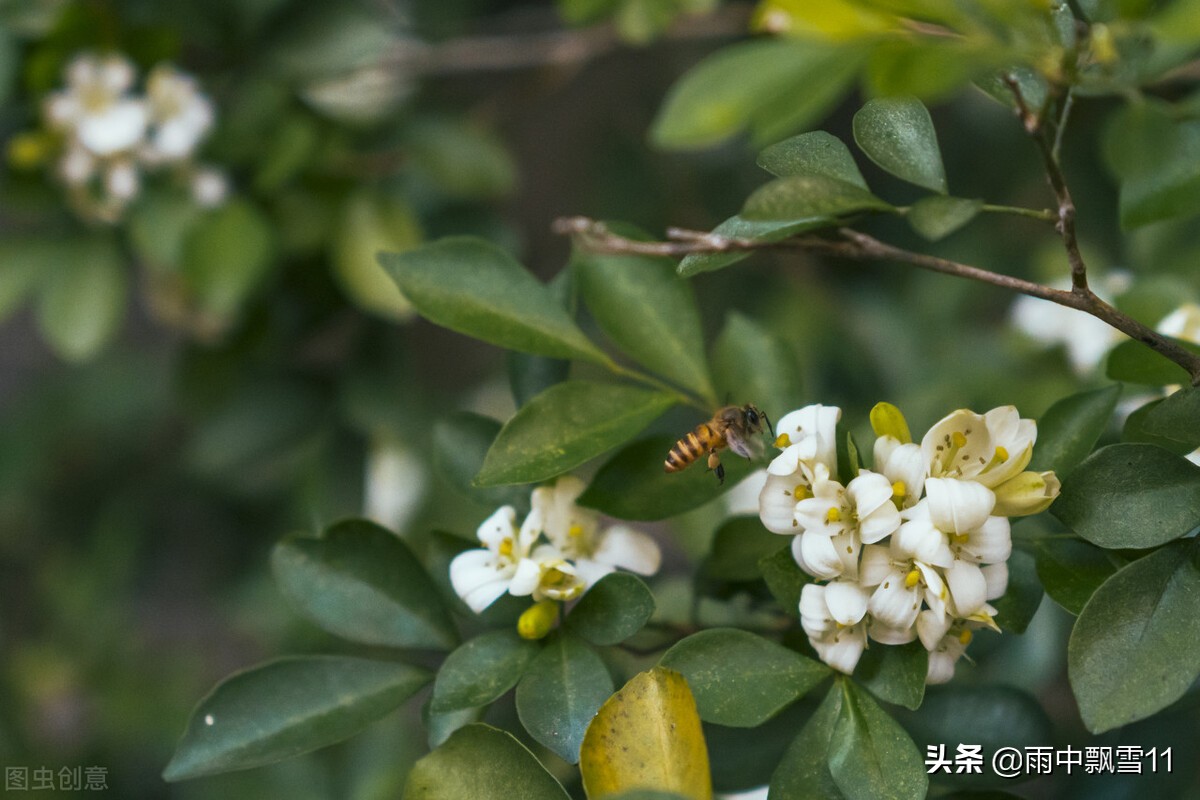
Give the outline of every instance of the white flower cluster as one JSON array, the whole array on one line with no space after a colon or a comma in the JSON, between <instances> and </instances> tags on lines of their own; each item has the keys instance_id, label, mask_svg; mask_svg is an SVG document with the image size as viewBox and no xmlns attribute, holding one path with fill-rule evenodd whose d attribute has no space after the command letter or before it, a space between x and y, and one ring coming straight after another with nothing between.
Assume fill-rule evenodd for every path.
<instances>
[{"instance_id":1,"label":"white flower cluster","mask_svg":"<svg viewBox=\"0 0 1200 800\"><path fill-rule=\"evenodd\" d=\"M1023 471L1031 459L1037 426L1009 405L981 415L965 409L953 412L931 428L919 444L913 442L905 419L896 407L881 402L870 414L875 433L873 469L862 469L845 487L837 480L836 425L841 415L839 408L814 405L787 414L778 423L780 453L772 462L759 499L760 519L771 532L793 536L792 553L799 567L819 581L804 586L799 605L802 625L816 651L827 664L847 674L852 673L869 639L885 644L904 644L918 638L929 652L928 684L948 681L975 628L996 627L996 609L988 603L1006 591L1011 543L1009 517L1041 512L1058 496L1059 482L1052 472Z\"/></svg>"},{"instance_id":2,"label":"white flower cluster","mask_svg":"<svg viewBox=\"0 0 1200 800\"><path fill-rule=\"evenodd\" d=\"M552 486L536 488L532 494L530 512L518 528L514 507L504 505L481 524L476 535L486 548L468 550L458 555L450 565L450 578L455 591L474 612L480 613L507 592L516 596L532 596L534 601L569 601L579 596L602 577L620 568L648 576L656 573L662 558L658 546L647 534L619 525L601 529L599 513L574 503L586 487L580 479L564 475Z\"/></svg>"},{"instance_id":3,"label":"white flower cluster","mask_svg":"<svg viewBox=\"0 0 1200 800\"><path fill-rule=\"evenodd\" d=\"M64 149L58 164L58 175L72 193L72 198L84 216L110 222L116 221L141 189L141 172L170 166L179 169L189 179L193 196L199 205L212 206L222 203L227 190L225 176L215 169L196 167L191 158L215 121L211 101L200 92L196 79L166 64L155 66L145 81L145 95L132 94L136 78L135 66L124 56L84 54L74 57L65 70L66 88L49 95L42 105L47 126L64 138Z\"/></svg>"}]
</instances>

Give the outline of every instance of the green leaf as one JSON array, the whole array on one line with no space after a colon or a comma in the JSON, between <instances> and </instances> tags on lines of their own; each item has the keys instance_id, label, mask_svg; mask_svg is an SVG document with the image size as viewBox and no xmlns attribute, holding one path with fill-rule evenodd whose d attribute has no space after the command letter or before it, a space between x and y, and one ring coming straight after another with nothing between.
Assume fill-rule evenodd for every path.
<instances>
[{"instance_id":1,"label":"green leaf","mask_svg":"<svg viewBox=\"0 0 1200 800\"><path fill-rule=\"evenodd\" d=\"M1113 380L1152 385L1186 384L1190 383L1190 377L1184 368L1140 342L1129 340L1119 344L1109 352L1106 364L1106 376ZM1176 339L1171 339L1178 345L1200 356L1200 345Z\"/></svg>"},{"instance_id":2,"label":"green leaf","mask_svg":"<svg viewBox=\"0 0 1200 800\"><path fill-rule=\"evenodd\" d=\"M740 216L750 220L795 220L827 216L839 216L867 210L894 211L894 207L855 184L822 175L803 174L779 178L759 188L746 201Z\"/></svg>"},{"instance_id":3,"label":"green leaf","mask_svg":"<svg viewBox=\"0 0 1200 800\"><path fill-rule=\"evenodd\" d=\"M629 638L643 628L655 611L654 597L641 578L626 572L614 572L604 577L588 590L572 610L566 620L566 629L594 644L601 646L615 645Z\"/></svg>"},{"instance_id":4,"label":"green leaf","mask_svg":"<svg viewBox=\"0 0 1200 800\"><path fill-rule=\"evenodd\" d=\"M760 152L757 158L757 165L778 177L807 174L822 175L856 185L866 191L868 187L848 147L838 138L824 131L813 131L792 137L770 146Z\"/></svg>"},{"instance_id":5,"label":"green leaf","mask_svg":"<svg viewBox=\"0 0 1200 800\"><path fill-rule=\"evenodd\" d=\"M509 351L506 356L506 361L509 383L516 407L521 407L538 394L553 386L566 380L570 371L570 361L514 351Z\"/></svg>"},{"instance_id":6,"label":"green leaf","mask_svg":"<svg viewBox=\"0 0 1200 800\"><path fill-rule=\"evenodd\" d=\"M67 260L62 256L64 249L61 243L47 240L33 236L17 236L9 233L0 244L0 300L0 320L6 319L27 299L30 294L46 276L52 275Z\"/></svg>"},{"instance_id":7,"label":"green leaf","mask_svg":"<svg viewBox=\"0 0 1200 800\"><path fill-rule=\"evenodd\" d=\"M684 75L671 89L653 125L650 137L658 147L673 149L697 149L714 145L748 129L755 141L768 142L815 123L838 101L856 71L862 55L852 48L776 39L746 42L721 49Z\"/></svg>"},{"instance_id":8,"label":"green leaf","mask_svg":"<svg viewBox=\"0 0 1200 800\"><path fill-rule=\"evenodd\" d=\"M465 124L456 120L432 118L428 115L422 115L404 131L404 152L415 168L429 178L437 190L455 198L478 199L501 197L511 192L517 181L517 170L513 157L495 133L475 125Z\"/></svg>"},{"instance_id":9,"label":"green leaf","mask_svg":"<svg viewBox=\"0 0 1200 800\"><path fill-rule=\"evenodd\" d=\"M466 642L451 653L443 663L437 675L430 710L437 713L484 706L494 701L515 686L538 651L538 644L520 638L514 630L499 630L483 634Z\"/></svg>"},{"instance_id":10,"label":"green leaf","mask_svg":"<svg viewBox=\"0 0 1200 800\"><path fill-rule=\"evenodd\" d=\"M631 443L620 450L600 468L578 502L582 505L621 519L651 521L669 518L705 505L733 488L752 471L752 463L725 450L721 461L727 470L724 484L719 484L715 475L708 471L702 461L679 473L665 473L664 460L677 439L671 436L655 436Z\"/></svg>"},{"instance_id":11,"label":"green leaf","mask_svg":"<svg viewBox=\"0 0 1200 800\"><path fill-rule=\"evenodd\" d=\"M946 39L933 45L924 37L899 37L890 41L882 41L873 49L864 74L865 94L878 97L908 94L930 101L948 98L975 76L998 62L996 47L981 46L981 36L962 40Z\"/></svg>"},{"instance_id":12,"label":"green leaf","mask_svg":"<svg viewBox=\"0 0 1200 800\"><path fill-rule=\"evenodd\" d=\"M732 310L714 345L712 358L719 391L740 403L751 402L774 418L778 418L798 404L802 383L798 359L786 342L751 318Z\"/></svg>"},{"instance_id":13,"label":"green leaf","mask_svg":"<svg viewBox=\"0 0 1200 800\"><path fill-rule=\"evenodd\" d=\"M1200 211L1200 121L1175 121L1170 105L1158 101L1129 104L1113 116L1104 133L1104 155L1120 184L1119 204L1121 225L1126 229Z\"/></svg>"},{"instance_id":14,"label":"green leaf","mask_svg":"<svg viewBox=\"0 0 1200 800\"><path fill-rule=\"evenodd\" d=\"M1071 473L1090 453L1109 423L1120 394L1120 385L1113 385L1103 388L1079 393L1059 400L1047 410L1038 422L1038 434L1029 469L1040 472L1053 469L1061 480Z\"/></svg>"},{"instance_id":15,"label":"green leaf","mask_svg":"<svg viewBox=\"0 0 1200 800\"><path fill-rule=\"evenodd\" d=\"M829 769L838 788L847 798L871 798L875 800L924 799L928 785L928 778L921 756L907 733L865 693L857 689L851 681L842 681L843 700L830 744Z\"/></svg>"},{"instance_id":16,"label":"green leaf","mask_svg":"<svg viewBox=\"0 0 1200 800\"><path fill-rule=\"evenodd\" d=\"M928 669L928 653L919 640L903 645L874 645L865 651L854 671L855 679L879 698L887 702L914 709L920 706L925 694L925 681Z\"/></svg>"},{"instance_id":17,"label":"green leaf","mask_svg":"<svg viewBox=\"0 0 1200 800\"><path fill-rule=\"evenodd\" d=\"M338 227L332 241L330 254L335 276L350 299L361 308L386 319L403 320L412 314L412 306L376 258L380 251L401 252L414 248L423 240L418 220L413 210L405 200L397 195L364 188L353 192L342 205Z\"/></svg>"},{"instance_id":18,"label":"green leaf","mask_svg":"<svg viewBox=\"0 0 1200 800\"><path fill-rule=\"evenodd\" d=\"M768 800L843 800L844 796L835 783L829 767L830 745L843 703L843 694L840 682L834 682L821 704L809 719L791 744L771 777Z\"/></svg>"},{"instance_id":19,"label":"green leaf","mask_svg":"<svg viewBox=\"0 0 1200 800\"><path fill-rule=\"evenodd\" d=\"M438 713L431 711L431 697L422 707L422 723L426 729L429 748L433 749L445 743L454 732L466 726L480 721L488 707L483 707Z\"/></svg>"},{"instance_id":20,"label":"green leaf","mask_svg":"<svg viewBox=\"0 0 1200 800\"><path fill-rule=\"evenodd\" d=\"M219 318L227 318L234 315L267 275L274 259L276 248L275 234L270 223L254 205L244 200L232 200L201 218L192 226L184 243L182 274L185 283L203 309Z\"/></svg>"},{"instance_id":21,"label":"green leaf","mask_svg":"<svg viewBox=\"0 0 1200 800\"><path fill-rule=\"evenodd\" d=\"M1104 581L1116 572L1122 562L1112 553L1083 541L1071 538L1061 539L1043 538L1036 541L1037 554L1036 563L1037 575L1046 592L1054 601L1073 614L1078 615L1086 603Z\"/></svg>"},{"instance_id":22,"label":"green leaf","mask_svg":"<svg viewBox=\"0 0 1200 800\"><path fill-rule=\"evenodd\" d=\"M701 718L708 722L735 727L754 727L761 724L806 693L831 674L827 667L748 631L717 627L694 634L673 645L662 657L660 664L683 674L692 690Z\"/></svg>"},{"instance_id":23,"label":"green leaf","mask_svg":"<svg viewBox=\"0 0 1200 800\"><path fill-rule=\"evenodd\" d=\"M1147 421L1156 408L1165 401L1167 397L1160 397L1149 402L1136 409L1127 417L1121 434L1121 438L1123 442L1152 444L1180 456L1186 456L1194 449L1173 438L1166 438L1150 433L1146 428Z\"/></svg>"},{"instance_id":24,"label":"green leaf","mask_svg":"<svg viewBox=\"0 0 1200 800\"><path fill-rule=\"evenodd\" d=\"M1099 449L1079 466L1063 484L1060 496L1050 507L1051 513L1081 538L1105 548L1147 548L1159 545L1184 535L1200 522L1200 468L1163 449L1148 444L1116 444Z\"/></svg>"},{"instance_id":25,"label":"green leaf","mask_svg":"<svg viewBox=\"0 0 1200 800\"><path fill-rule=\"evenodd\" d=\"M163 774L164 780L173 781L258 766L286 759L345 739L390 712L430 680L427 671L405 664L337 656L286 657L233 675L221 682L196 707L175 753Z\"/></svg>"},{"instance_id":26,"label":"green leaf","mask_svg":"<svg viewBox=\"0 0 1200 800\"><path fill-rule=\"evenodd\" d=\"M795 618L799 618L799 599L804 586L814 580L797 565L793 556L791 546L787 545L771 556L760 560L759 565L769 590L785 612Z\"/></svg>"},{"instance_id":27,"label":"green leaf","mask_svg":"<svg viewBox=\"0 0 1200 800\"><path fill-rule=\"evenodd\" d=\"M473 482L483 465L486 454L502 427L499 421L469 412L457 412L435 423L433 431L433 456L434 466L440 476L457 491L486 505L517 505L528 503L530 493L523 487L477 487Z\"/></svg>"},{"instance_id":28,"label":"green leaf","mask_svg":"<svg viewBox=\"0 0 1200 800\"><path fill-rule=\"evenodd\" d=\"M736 215L719 224L711 233L733 239L745 239L760 242L778 242L800 233L836 225L838 221L833 217L821 216L797 220L775 221L762 221L748 220ZM733 250L725 252L705 253L692 253L683 258L676 270L681 277L691 277L699 273L717 270L741 261L751 256L752 252L748 250Z\"/></svg>"},{"instance_id":29,"label":"green leaf","mask_svg":"<svg viewBox=\"0 0 1200 800\"><path fill-rule=\"evenodd\" d=\"M439 325L502 347L559 358L577 358L604 364L609 360L580 330L555 297L552 289L541 283L504 250L484 240L472 237L451 237L402 253L381 253L380 262L421 315Z\"/></svg>"},{"instance_id":30,"label":"green leaf","mask_svg":"<svg viewBox=\"0 0 1200 800\"><path fill-rule=\"evenodd\" d=\"M197 222L205 217L205 211L189 196L181 192L151 192L144 196L131 208L127 224L130 242L138 258L149 267L163 271L173 271L181 268L187 238Z\"/></svg>"},{"instance_id":31,"label":"green leaf","mask_svg":"<svg viewBox=\"0 0 1200 800\"><path fill-rule=\"evenodd\" d=\"M541 481L563 473L620 444L638 433L675 403L675 398L665 393L622 385L574 380L557 384L529 401L503 427L487 454L482 469L474 481L478 487Z\"/></svg>"},{"instance_id":32,"label":"green leaf","mask_svg":"<svg viewBox=\"0 0 1200 800\"><path fill-rule=\"evenodd\" d=\"M1102 584L1081 611L1071 636L1068 651L1069 678L1085 725L1095 734L1145 718L1180 698L1200 673L1200 570L1195 539L1166 546L1126 566Z\"/></svg>"},{"instance_id":33,"label":"green leaf","mask_svg":"<svg viewBox=\"0 0 1200 800\"><path fill-rule=\"evenodd\" d=\"M635 360L679 385L690 389L711 400L714 394L705 358L699 314L690 284L675 275L674 263L669 259L630 255L603 255L577 251L572 264L579 281L581 296L595 319L608 336Z\"/></svg>"},{"instance_id":34,"label":"green leaf","mask_svg":"<svg viewBox=\"0 0 1200 800\"><path fill-rule=\"evenodd\" d=\"M409 773L403 796L407 800L513 800L569 800L569 796L560 784L525 746L507 732L484 724L471 724L457 731L440 747L418 761Z\"/></svg>"},{"instance_id":35,"label":"green leaf","mask_svg":"<svg viewBox=\"0 0 1200 800\"><path fill-rule=\"evenodd\" d=\"M892 97L871 99L855 115L853 121L853 133L856 143L879 167L905 181L942 194L948 193L943 163L934 128L928 111L920 101L911 97Z\"/></svg>"},{"instance_id":36,"label":"green leaf","mask_svg":"<svg viewBox=\"0 0 1200 800\"><path fill-rule=\"evenodd\" d=\"M983 206L982 200L933 195L918 201L912 206L907 216L907 220L911 228L928 241L937 241L953 233L971 221L979 213Z\"/></svg>"},{"instance_id":37,"label":"green leaf","mask_svg":"<svg viewBox=\"0 0 1200 800\"><path fill-rule=\"evenodd\" d=\"M118 250L110 239L97 237L68 243L63 249L64 260L45 278L37 311L37 321L44 337L59 356L70 361L86 361L104 348L116 333L124 316L126 301L126 267Z\"/></svg>"},{"instance_id":38,"label":"green leaf","mask_svg":"<svg viewBox=\"0 0 1200 800\"><path fill-rule=\"evenodd\" d=\"M364 644L420 648L451 649L459 642L456 630L445 607L439 602L435 585L406 544L391 532L366 520L348 520L329 527L321 538L290 537L277 544L271 555L271 566L281 591L294 606L322 628L338 636Z\"/></svg>"},{"instance_id":39,"label":"green leaf","mask_svg":"<svg viewBox=\"0 0 1200 800\"><path fill-rule=\"evenodd\" d=\"M1148 412L1142 424L1142 430L1151 435L1174 442L1186 450L1190 450L1200 446L1200 387L1187 386L1173 393L1164 399Z\"/></svg>"},{"instance_id":40,"label":"green leaf","mask_svg":"<svg viewBox=\"0 0 1200 800\"><path fill-rule=\"evenodd\" d=\"M998 610L996 617L997 624L1007 633L1023 633L1039 608L1044 594L1042 585L1038 577L1035 556L1021 549L1014 549L1007 563L1009 576L1006 593L992 603Z\"/></svg>"},{"instance_id":41,"label":"green leaf","mask_svg":"<svg viewBox=\"0 0 1200 800\"><path fill-rule=\"evenodd\" d=\"M714 537L710 554L704 564L704 574L718 580L745 582L757 580L763 577L759 562L777 553L784 539L778 535L767 531L757 517L741 517L728 520L718 529Z\"/></svg>"},{"instance_id":42,"label":"green leaf","mask_svg":"<svg viewBox=\"0 0 1200 800\"><path fill-rule=\"evenodd\" d=\"M588 645L569 635L558 635L550 639L530 665L517 688L516 705L521 723L533 738L569 763L578 763L580 749L587 727L601 706L613 692L614 686L605 664Z\"/></svg>"}]
</instances>

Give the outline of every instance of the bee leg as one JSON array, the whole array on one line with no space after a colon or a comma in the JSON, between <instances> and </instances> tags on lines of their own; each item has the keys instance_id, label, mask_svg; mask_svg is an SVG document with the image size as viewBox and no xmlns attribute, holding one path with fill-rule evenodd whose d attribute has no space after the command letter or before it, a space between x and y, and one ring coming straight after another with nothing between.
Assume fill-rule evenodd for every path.
<instances>
[{"instance_id":1,"label":"bee leg","mask_svg":"<svg viewBox=\"0 0 1200 800\"><path fill-rule=\"evenodd\" d=\"M719 457L715 451L710 451L707 462L709 470L714 470L721 486L723 484L725 472L724 466L721 463Z\"/></svg>"}]
</instances>

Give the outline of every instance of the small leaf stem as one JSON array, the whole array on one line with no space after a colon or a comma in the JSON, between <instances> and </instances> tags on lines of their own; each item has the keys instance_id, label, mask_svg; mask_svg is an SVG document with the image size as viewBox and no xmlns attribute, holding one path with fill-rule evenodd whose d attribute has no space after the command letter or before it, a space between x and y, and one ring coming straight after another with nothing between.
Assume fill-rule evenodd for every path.
<instances>
[{"instance_id":1,"label":"small leaf stem","mask_svg":"<svg viewBox=\"0 0 1200 800\"><path fill-rule=\"evenodd\" d=\"M625 366L610 358L605 361L603 365L614 374L637 381L672 396L678 404L691 406L707 414L712 413L716 402L707 404L659 379L635 369Z\"/></svg>"}]
</instances>

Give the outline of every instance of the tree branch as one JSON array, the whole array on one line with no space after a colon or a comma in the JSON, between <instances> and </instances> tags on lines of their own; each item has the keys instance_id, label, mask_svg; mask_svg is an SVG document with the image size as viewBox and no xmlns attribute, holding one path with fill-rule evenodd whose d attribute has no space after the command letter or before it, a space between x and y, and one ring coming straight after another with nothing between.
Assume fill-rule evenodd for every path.
<instances>
[{"instance_id":1,"label":"tree branch","mask_svg":"<svg viewBox=\"0 0 1200 800\"><path fill-rule=\"evenodd\" d=\"M1049 301L1088 313L1154 350L1186 370L1193 385L1200 385L1200 356L1115 308L1087 289L1057 289L1020 278L926 254L904 250L849 228L837 229L838 239L809 235L773 242L722 236L717 234L674 228L668 230L668 241L660 242L633 240L612 232L602 223L582 216L558 219L553 226L555 232L574 236L580 246L593 252L678 257L689 255L766 250L808 251L859 261L893 261L944 274L978 281Z\"/></svg>"}]
</instances>

